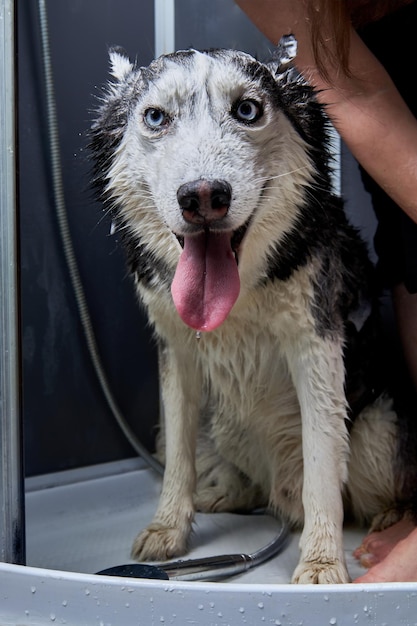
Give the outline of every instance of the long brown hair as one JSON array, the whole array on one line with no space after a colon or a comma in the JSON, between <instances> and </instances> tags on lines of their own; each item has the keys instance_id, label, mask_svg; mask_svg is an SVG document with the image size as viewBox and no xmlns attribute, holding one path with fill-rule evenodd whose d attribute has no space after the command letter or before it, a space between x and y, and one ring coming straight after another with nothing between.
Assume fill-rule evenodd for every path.
<instances>
[{"instance_id":1,"label":"long brown hair","mask_svg":"<svg viewBox=\"0 0 417 626\"><path fill-rule=\"evenodd\" d=\"M414 0L307 0L307 18L310 23L312 47L317 68L323 77L328 79L328 69L329 65L348 75L350 74L349 65L350 25L356 28L377 20L406 4L410 4Z\"/></svg>"}]
</instances>

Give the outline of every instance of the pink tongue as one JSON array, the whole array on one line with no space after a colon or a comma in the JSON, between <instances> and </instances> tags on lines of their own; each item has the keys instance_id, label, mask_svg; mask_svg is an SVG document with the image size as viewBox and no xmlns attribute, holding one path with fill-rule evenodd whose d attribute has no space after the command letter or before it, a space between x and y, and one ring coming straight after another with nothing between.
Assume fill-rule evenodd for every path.
<instances>
[{"instance_id":1,"label":"pink tongue","mask_svg":"<svg viewBox=\"0 0 417 626\"><path fill-rule=\"evenodd\" d=\"M195 236L184 237L184 249L180 257L171 288L174 303L181 318L187 325L196 330L203 331L211 331L223 323L233 306L239 294L240 286L239 273L230 242L231 232L223 234L204 232Z\"/></svg>"}]
</instances>

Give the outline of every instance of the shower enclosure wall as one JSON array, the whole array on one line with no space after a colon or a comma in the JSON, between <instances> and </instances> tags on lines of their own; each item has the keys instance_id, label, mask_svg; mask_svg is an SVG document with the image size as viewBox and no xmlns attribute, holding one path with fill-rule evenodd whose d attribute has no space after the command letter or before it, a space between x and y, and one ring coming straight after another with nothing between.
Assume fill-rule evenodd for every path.
<instances>
[{"instance_id":1,"label":"shower enclosure wall","mask_svg":"<svg viewBox=\"0 0 417 626\"><path fill-rule=\"evenodd\" d=\"M25 560L24 506L23 479L33 486L39 478L65 472L78 480L93 467L121 463L136 457L136 452L118 425L93 366L68 269L56 209L56 190L53 183L54 160L50 134L40 11L42 0L0 0L0 133L3 141L0 162L0 304L1 308L0 347L0 510L0 614L15 601L20 623L32 623L21 611L26 593L29 603L43 602L32 592L41 577L45 600L51 607L65 588L67 603L73 599L79 613L72 623L112 623L127 623L119 616L135 598L147 624L155 623L155 606L163 607L171 622L213 624L256 623L260 615L266 623L365 624L371 614L409 622L416 613L417 586L384 587L382 591L359 586L316 590L275 585L223 584L208 586L179 583L170 596L158 582L132 581L130 598L120 581L99 582L97 577L19 567ZM136 437L152 452L159 407L157 362L154 343L143 312L138 307L117 235L112 235L110 216L104 213L90 186L88 130L108 73L108 47L120 44L140 65L147 65L155 55L181 48L229 47L242 49L262 59L269 57L272 48L231 0L140 0L50 0L43 4L47 12L51 75L56 113L62 193L73 247L100 357L113 397ZM346 192L349 213L371 243L374 223L368 198L363 190L356 164L336 139L337 173L334 185ZM156 497L156 487L150 470L142 486L128 483L127 493L136 493L138 507L146 507L146 496ZM106 497L97 485L92 497L85 487L83 504L100 509ZM79 506L77 491L69 491L66 497L73 510ZM87 589L95 589L96 608L89 607ZM101 523L102 512L92 526L92 537ZM122 506L116 488L114 506ZM26 494L31 507L35 496Z\"/></svg>"}]
</instances>

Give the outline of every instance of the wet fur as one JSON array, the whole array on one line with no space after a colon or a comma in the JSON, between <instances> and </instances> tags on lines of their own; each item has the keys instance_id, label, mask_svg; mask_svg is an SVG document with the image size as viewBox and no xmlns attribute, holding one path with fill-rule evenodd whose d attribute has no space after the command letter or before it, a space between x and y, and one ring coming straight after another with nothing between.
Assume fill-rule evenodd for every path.
<instances>
[{"instance_id":1,"label":"wet fur","mask_svg":"<svg viewBox=\"0 0 417 626\"><path fill-rule=\"evenodd\" d=\"M368 520L403 497L394 469L397 452L397 418L388 395L371 393L378 376L372 271L365 246L347 221L340 201L331 191L327 120L310 87L289 63L295 41L285 39L271 64L265 65L245 54L232 51L186 51L162 57L146 68L134 67L122 52L111 52L113 79L106 90L92 132L96 184L112 214L124 245L141 304L146 308L159 345L161 389L166 416L159 441L166 466L161 498L152 524L135 539L132 553L135 559L166 559L185 553L196 507L206 511L235 510L265 504L302 529L300 559L292 581L333 583L349 581L342 547L343 501L360 521ZM233 189L233 200L226 219L233 230L250 223L238 252L241 293L226 321L217 329L196 339L196 333L182 322L173 304L170 287L181 251L181 239L188 227L182 217L175 194L184 181L226 179ZM233 115L235 104L245 97L261 103L263 115L255 125L244 124ZM164 131L153 132L144 123L144 112L151 106L167 112L169 121ZM363 408L352 426L349 421L357 407Z\"/></svg>"}]
</instances>

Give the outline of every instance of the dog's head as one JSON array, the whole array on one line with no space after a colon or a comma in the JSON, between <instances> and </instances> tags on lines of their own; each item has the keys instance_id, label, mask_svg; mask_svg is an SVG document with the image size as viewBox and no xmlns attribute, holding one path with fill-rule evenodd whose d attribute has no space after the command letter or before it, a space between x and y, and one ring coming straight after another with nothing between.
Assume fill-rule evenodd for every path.
<instances>
[{"instance_id":1,"label":"dog's head","mask_svg":"<svg viewBox=\"0 0 417 626\"><path fill-rule=\"evenodd\" d=\"M211 330L223 322L239 295L240 285L249 264L264 273L255 280L265 278L265 258L276 253L277 246L293 229L312 186L328 187L328 157L324 144L326 122L309 86L290 64L296 46L293 36L282 41L272 62L265 64L244 53L229 50L183 51L161 57L145 68L135 67L124 54L116 50L111 51L112 80L106 92L92 131L96 178L107 201L113 208L121 226L135 238L142 255L164 263L172 284L172 295L179 314L188 325L199 330ZM256 245L246 246L249 235Z\"/></svg>"}]
</instances>

